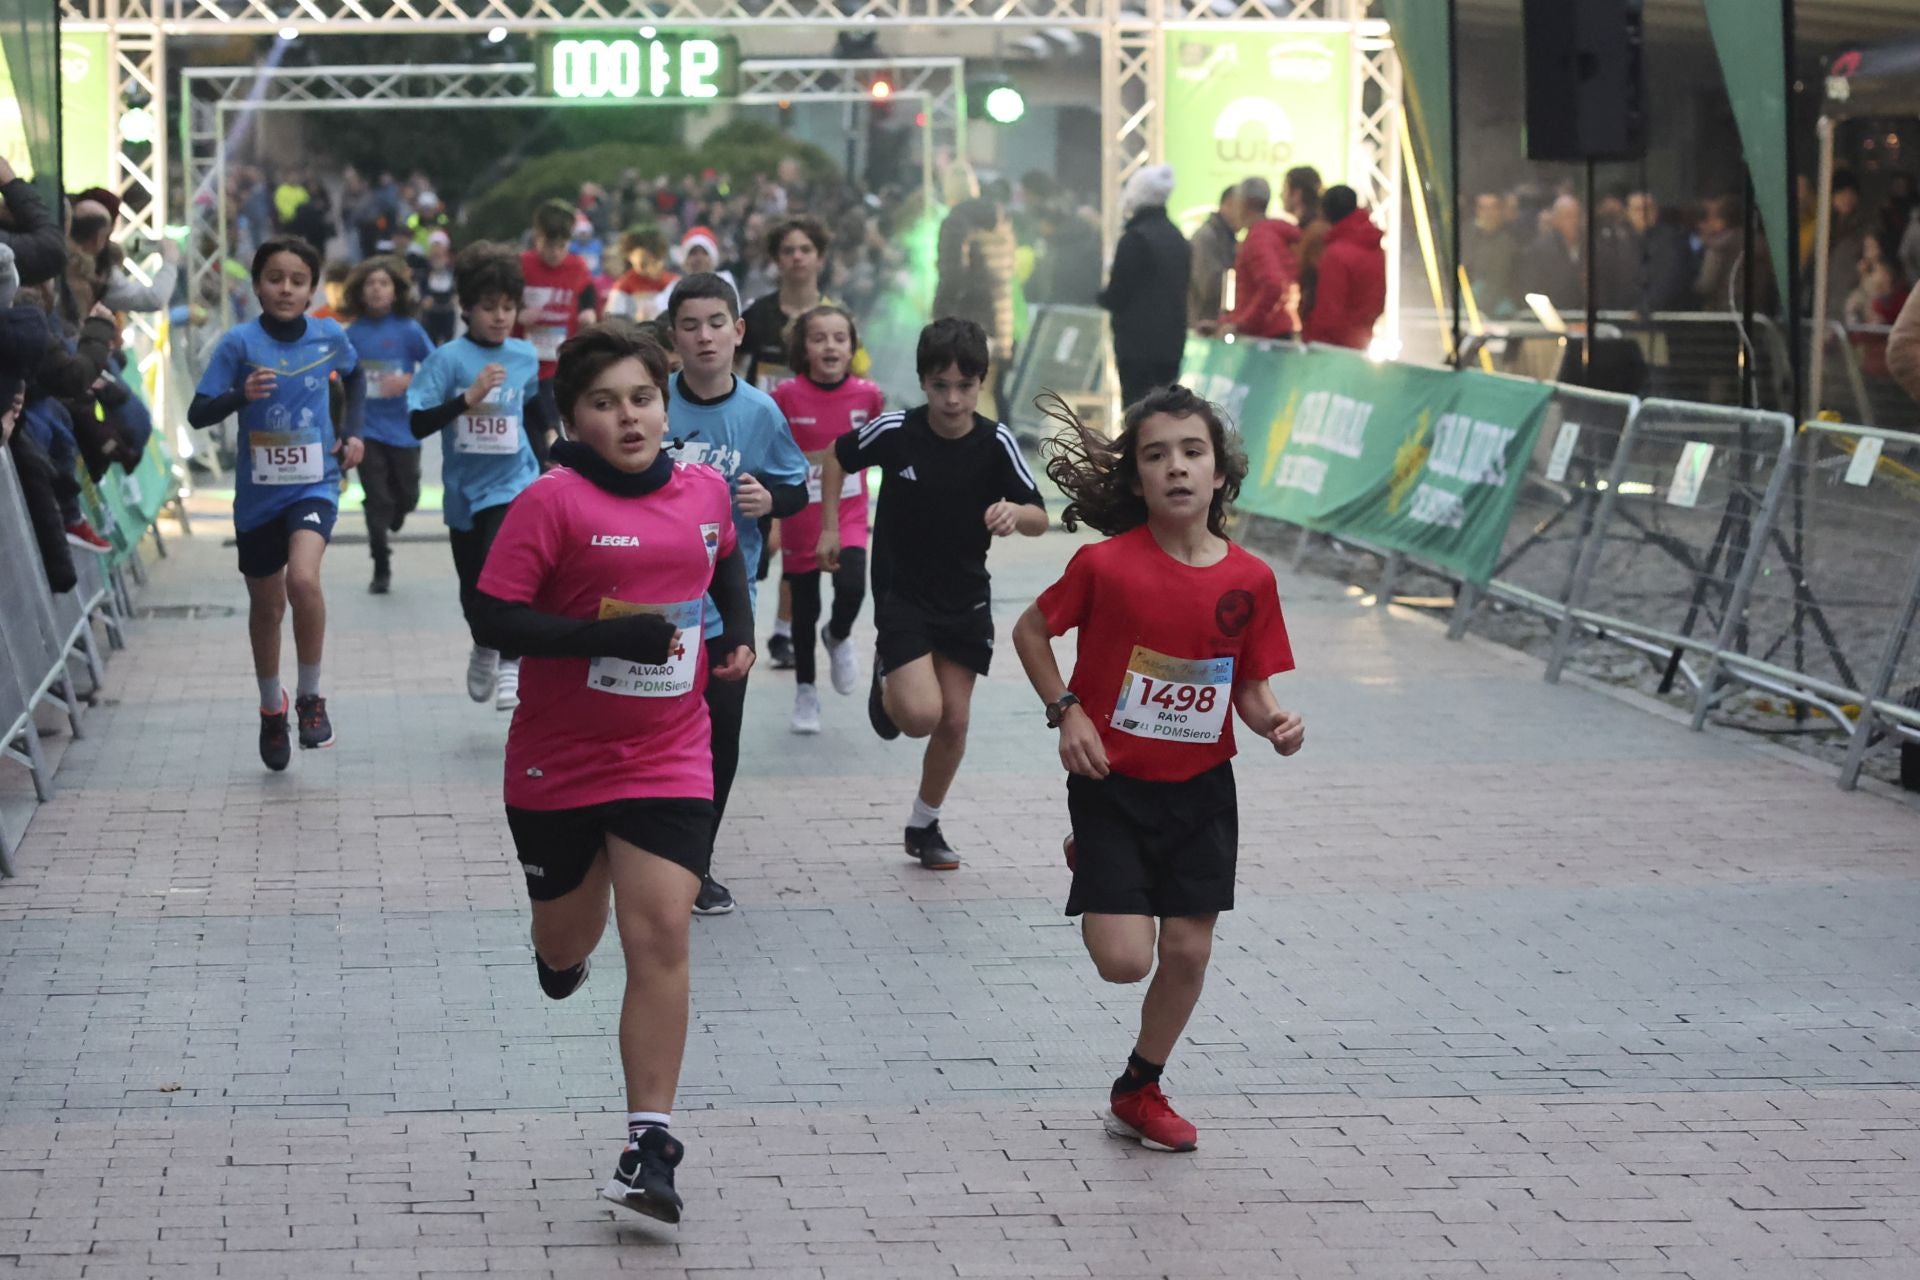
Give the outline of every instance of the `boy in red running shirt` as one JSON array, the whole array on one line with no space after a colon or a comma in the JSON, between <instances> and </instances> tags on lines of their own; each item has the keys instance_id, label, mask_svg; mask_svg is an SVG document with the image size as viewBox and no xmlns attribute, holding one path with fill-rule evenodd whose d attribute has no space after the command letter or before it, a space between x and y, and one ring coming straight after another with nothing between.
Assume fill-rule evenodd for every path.
<instances>
[{"instance_id":1,"label":"boy in red running shirt","mask_svg":"<svg viewBox=\"0 0 1920 1280\"><path fill-rule=\"evenodd\" d=\"M576 212L562 200L547 200L535 210L532 223L533 247L521 253L521 267L525 284L519 322L512 336L524 338L532 344L539 362L538 378L546 422L560 421L553 397L553 383L560 346L583 327L596 323L597 301L592 274L584 259L570 250ZM546 457L546 440L533 439L536 456Z\"/></svg>"},{"instance_id":2,"label":"boy in red running shirt","mask_svg":"<svg viewBox=\"0 0 1920 1280\"><path fill-rule=\"evenodd\" d=\"M1062 404L1052 410L1070 429L1050 442L1049 475L1072 500L1063 515L1067 529L1083 522L1110 537L1077 552L1062 577L1015 624L1014 645L1060 739L1072 831L1066 851L1073 878L1065 913L1082 916L1084 942L1104 980L1131 985L1154 973L1143 1003L1138 1040L1111 1093L1108 1130L1157 1150L1190 1151L1197 1147L1197 1130L1171 1108L1158 1082L1201 994L1218 913L1233 907L1238 828L1230 710L1285 757L1299 751L1305 734L1301 716L1277 706L1267 680L1294 666L1272 570L1225 538L1225 513L1247 472L1247 462L1214 406L1178 385L1154 391L1126 411L1122 433L1110 443L1075 422ZM1078 628L1078 653L1071 684L1062 680L1050 639Z\"/></svg>"},{"instance_id":3,"label":"boy in red running shirt","mask_svg":"<svg viewBox=\"0 0 1920 1280\"><path fill-rule=\"evenodd\" d=\"M777 387L772 394L809 466L809 506L781 521L783 582L791 593L796 696L790 727L795 734L817 734L821 729L814 628L820 623L822 569L816 553L822 521L822 481L825 459L840 437L859 430L884 413L884 395L875 384L849 374L859 337L852 316L841 307L828 304L815 307L797 318L789 342L787 362L797 375ZM842 696L854 693L859 683L859 661L851 639L851 628L864 600L869 523L866 475L863 470L842 482L838 512L841 558L833 574L833 605L830 619L818 637L828 651L833 689Z\"/></svg>"},{"instance_id":4,"label":"boy in red running shirt","mask_svg":"<svg viewBox=\"0 0 1920 1280\"><path fill-rule=\"evenodd\" d=\"M752 663L752 620L728 482L710 467L677 463L662 446L666 433L667 360L658 345L623 321L584 330L561 349L554 387L567 430L553 450L554 469L521 492L505 515L480 578L471 627L482 644L522 654L521 695L506 744L505 795L508 822L528 886L537 974L547 996L564 1000L580 987L608 919L609 890L626 964L619 1042L628 1099L628 1143L602 1196L649 1217L677 1223L683 1205L673 1183L684 1149L668 1132L689 1019L689 920L710 860L715 826L709 719L702 692L709 677L741 681ZM721 635L703 645L704 601L710 594L722 618Z\"/></svg>"}]
</instances>

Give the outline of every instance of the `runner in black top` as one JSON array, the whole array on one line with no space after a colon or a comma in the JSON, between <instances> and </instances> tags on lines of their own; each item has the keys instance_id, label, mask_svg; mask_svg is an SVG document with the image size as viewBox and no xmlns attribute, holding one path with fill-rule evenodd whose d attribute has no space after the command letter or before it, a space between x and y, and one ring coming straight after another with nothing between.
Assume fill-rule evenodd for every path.
<instances>
[{"instance_id":1,"label":"runner in black top","mask_svg":"<svg viewBox=\"0 0 1920 1280\"><path fill-rule=\"evenodd\" d=\"M940 808L963 756L973 682L990 670L994 636L987 554L992 537L1042 534L1049 524L1045 505L1011 431L974 411L988 367L987 335L972 321L950 318L930 324L920 335L916 364L929 404L906 412L887 414L840 438L824 465L819 561L831 573L839 563L838 501L845 475L878 466L884 473L871 543L872 581L878 644L869 715L880 737L930 737L920 787L905 838L907 852L932 870L953 870L960 861L939 828Z\"/></svg>"}]
</instances>

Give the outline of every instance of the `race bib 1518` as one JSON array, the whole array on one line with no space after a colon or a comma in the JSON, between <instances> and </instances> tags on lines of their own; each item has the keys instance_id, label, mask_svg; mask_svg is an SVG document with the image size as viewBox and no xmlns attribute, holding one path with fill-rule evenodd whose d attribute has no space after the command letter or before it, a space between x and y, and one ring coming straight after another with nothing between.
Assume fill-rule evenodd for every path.
<instances>
[{"instance_id":1,"label":"race bib 1518","mask_svg":"<svg viewBox=\"0 0 1920 1280\"><path fill-rule=\"evenodd\" d=\"M493 412L462 414L457 421L454 442L455 452L463 453L501 455L518 453L520 445L519 424L516 416Z\"/></svg>"}]
</instances>

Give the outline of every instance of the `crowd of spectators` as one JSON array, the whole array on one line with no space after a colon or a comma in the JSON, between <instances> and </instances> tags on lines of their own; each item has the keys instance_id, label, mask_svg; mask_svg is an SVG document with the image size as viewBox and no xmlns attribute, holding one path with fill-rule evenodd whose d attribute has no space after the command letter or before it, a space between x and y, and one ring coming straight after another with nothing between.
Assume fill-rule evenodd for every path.
<instances>
[{"instance_id":1,"label":"crowd of spectators","mask_svg":"<svg viewBox=\"0 0 1920 1280\"><path fill-rule=\"evenodd\" d=\"M1620 188L1598 198L1592 231L1597 309L1620 312L1737 312L1746 302L1747 209L1741 196L1723 195L1680 206L1663 206L1652 191ZM1526 315L1528 294L1542 294L1560 311L1584 311L1587 286L1587 210L1570 185L1551 190L1535 187L1476 193L1462 235L1462 257L1480 312L1495 319ZM1843 168L1833 175L1825 302L1828 316L1854 326L1890 325L1920 274L1920 194L1912 177L1898 173L1886 181L1881 202L1869 211L1857 176ZM1797 268L1809 313L1815 284L1817 198L1812 182L1802 180L1796 214ZM1756 311L1775 314L1781 308L1768 238L1756 233L1751 277Z\"/></svg>"}]
</instances>

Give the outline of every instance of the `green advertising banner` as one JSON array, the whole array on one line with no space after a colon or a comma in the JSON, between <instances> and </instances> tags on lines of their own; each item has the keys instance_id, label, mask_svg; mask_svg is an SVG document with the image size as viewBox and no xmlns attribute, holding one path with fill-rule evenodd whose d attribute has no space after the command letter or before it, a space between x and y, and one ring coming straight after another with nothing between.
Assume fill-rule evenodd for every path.
<instances>
[{"instance_id":1,"label":"green advertising banner","mask_svg":"<svg viewBox=\"0 0 1920 1280\"><path fill-rule=\"evenodd\" d=\"M1302 163L1316 167L1327 186L1347 181L1350 146L1350 35L1344 31L1285 35L1238 30L1174 29L1165 33L1166 84L1162 103L1165 159L1174 167L1176 183L1168 214L1189 235L1217 208L1221 190L1252 176L1265 177L1273 189L1276 215L1284 171Z\"/></svg>"},{"instance_id":2,"label":"green advertising banner","mask_svg":"<svg viewBox=\"0 0 1920 1280\"><path fill-rule=\"evenodd\" d=\"M1247 511L1412 555L1484 584L1494 567L1552 390L1547 384L1369 360L1355 352L1195 340L1188 347L1182 378L1192 390L1224 406L1239 426L1251 469L1237 505Z\"/></svg>"},{"instance_id":3,"label":"green advertising banner","mask_svg":"<svg viewBox=\"0 0 1920 1280\"><path fill-rule=\"evenodd\" d=\"M112 159L109 151L111 100L111 85L107 34L103 32L62 33L60 40L62 179L69 193L95 187L114 189Z\"/></svg>"},{"instance_id":4,"label":"green advertising banner","mask_svg":"<svg viewBox=\"0 0 1920 1280\"><path fill-rule=\"evenodd\" d=\"M56 153L57 77L56 58L57 0L0 0L0 151L18 176L35 180L49 201L59 190Z\"/></svg>"}]
</instances>

